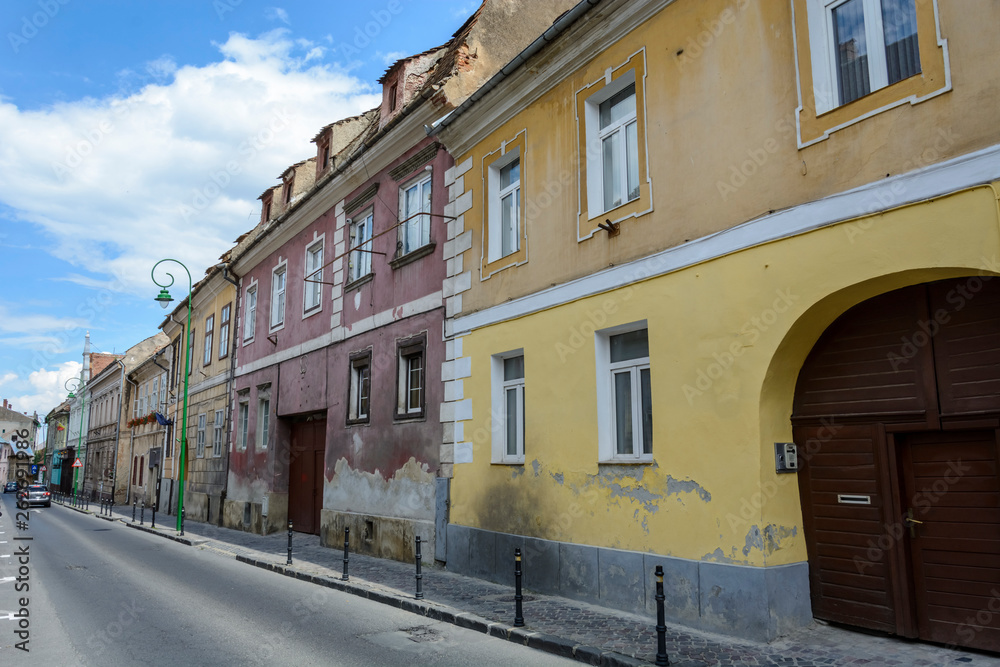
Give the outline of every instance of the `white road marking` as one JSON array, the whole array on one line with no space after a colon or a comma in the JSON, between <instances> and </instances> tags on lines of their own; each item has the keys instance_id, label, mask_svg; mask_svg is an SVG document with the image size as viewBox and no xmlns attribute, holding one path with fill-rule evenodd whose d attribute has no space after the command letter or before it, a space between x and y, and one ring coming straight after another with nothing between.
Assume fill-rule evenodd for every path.
<instances>
[{"instance_id":1,"label":"white road marking","mask_svg":"<svg viewBox=\"0 0 1000 667\"><path fill-rule=\"evenodd\" d=\"M15 581L16 577L2 577L4 578L0 578L0 584L5 583L11 581Z\"/></svg>"}]
</instances>

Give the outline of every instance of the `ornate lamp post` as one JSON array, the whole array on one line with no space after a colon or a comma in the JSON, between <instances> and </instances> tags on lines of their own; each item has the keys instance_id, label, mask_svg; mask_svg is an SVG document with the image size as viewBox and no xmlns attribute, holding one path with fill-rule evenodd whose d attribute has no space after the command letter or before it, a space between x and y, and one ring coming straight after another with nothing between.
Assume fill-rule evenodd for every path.
<instances>
[{"instance_id":1,"label":"ornate lamp post","mask_svg":"<svg viewBox=\"0 0 1000 667\"><path fill-rule=\"evenodd\" d=\"M189 280L189 285L187 315L187 327L184 334L187 339L185 346L185 364L183 368L184 384L184 392L182 414L178 500L177 529L180 533L183 529L183 504L184 482L186 466L188 395L188 384L192 342L190 334L191 328L191 314L192 306L191 302L192 282L190 272L184 264L175 259L163 259L156 263L150 272L153 283L162 288L155 299L165 310L173 300L167 289L175 283L174 276L169 273L164 274L170 279L168 283L164 284L158 282L155 277L155 269L164 262L174 262L184 269Z\"/></svg>"},{"instance_id":2,"label":"ornate lamp post","mask_svg":"<svg viewBox=\"0 0 1000 667\"><path fill-rule=\"evenodd\" d=\"M64 383L64 387L68 390L67 400L72 400L76 398L74 392L81 389L81 401L80 428L77 451L77 457L79 457L82 446L83 424L85 410L86 390L85 384L81 378L70 378ZM73 467L73 494L76 495L77 490L79 467ZM75 386L70 389L69 384L75 381Z\"/></svg>"}]
</instances>

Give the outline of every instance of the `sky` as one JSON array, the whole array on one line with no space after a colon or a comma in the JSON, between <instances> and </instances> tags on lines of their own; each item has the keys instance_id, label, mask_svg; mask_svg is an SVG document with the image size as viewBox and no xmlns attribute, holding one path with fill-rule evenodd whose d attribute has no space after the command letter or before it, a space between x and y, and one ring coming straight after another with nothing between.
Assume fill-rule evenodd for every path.
<instances>
[{"instance_id":1,"label":"sky","mask_svg":"<svg viewBox=\"0 0 1000 667\"><path fill-rule=\"evenodd\" d=\"M363 0L355 2L311 2L288 0L278 5L251 0L4 0L0 5L0 258L0 393L17 411L45 415L66 397L66 382L80 373L85 332L95 352L120 353L155 333L163 318L149 270L163 257L182 261L196 281L260 216L258 197L289 165L316 154L311 139L326 124L375 107L382 96L376 79L397 59L445 43L479 5L477 0ZM186 296L186 274L178 268L174 298Z\"/></svg>"}]
</instances>

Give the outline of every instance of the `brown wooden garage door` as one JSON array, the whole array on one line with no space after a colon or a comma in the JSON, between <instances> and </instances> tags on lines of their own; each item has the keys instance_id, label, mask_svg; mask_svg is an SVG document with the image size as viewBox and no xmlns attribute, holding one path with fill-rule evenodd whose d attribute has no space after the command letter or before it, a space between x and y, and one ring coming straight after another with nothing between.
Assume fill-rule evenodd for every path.
<instances>
[{"instance_id":1,"label":"brown wooden garage door","mask_svg":"<svg viewBox=\"0 0 1000 667\"><path fill-rule=\"evenodd\" d=\"M997 440L1000 427L1000 283L972 277L906 288L871 299L843 314L820 339L804 365L797 385L793 425L801 455L800 488L809 558L814 615L821 618L932 641L1000 651L1000 491Z\"/></svg>"},{"instance_id":2,"label":"brown wooden garage door","mask_svg":"<svg viewBox=\"0 0 1000 667\"><path fill-rule=\"evenodd\" d=\"M291 429L291 441L289 471L289 501L288 515L295 531L312 534L319 534L325 469L324 463L325 455L326 420L322 419L293 422Z\"/></svg>"}]
</instances>

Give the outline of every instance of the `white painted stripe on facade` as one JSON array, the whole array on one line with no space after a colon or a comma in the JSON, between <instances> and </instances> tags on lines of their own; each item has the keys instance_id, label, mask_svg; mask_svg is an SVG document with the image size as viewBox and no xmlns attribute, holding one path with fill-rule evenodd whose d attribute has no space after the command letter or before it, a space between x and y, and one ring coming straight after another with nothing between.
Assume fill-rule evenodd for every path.
<instances>
[{"instance_id":1,"label":"white painted stripe on facade","mask_svg":"<svg viewBox=\"0 0 1000 667\"><path fill-rule=\"evenodd\" d=\"M1000 179L1000 144L935 165L771 214L629 263L617 266L483 310L454 318L449 335L466 332L555 307L590 296L611 291L639 281L663 275L750 248L893 208L930 199Z\"/></svg>"},{"instance_id":2,"label":"white painted stripe on facade","mask_svg":"<svg viewBox=\"0 0 1000 667\"><path fill-rule=\"evenodd\" d=\"M355 323L349 328L337 325L328 333L300 344L261 358L237 368L235 375L239 377L326 347L334 343L341 342L388 324L431 311L442 306L443 300L441 291L437 291L393 309L389 309ZM332 321L338 321L341 313L335 313Z\"/></svg>"}]
</instances>

